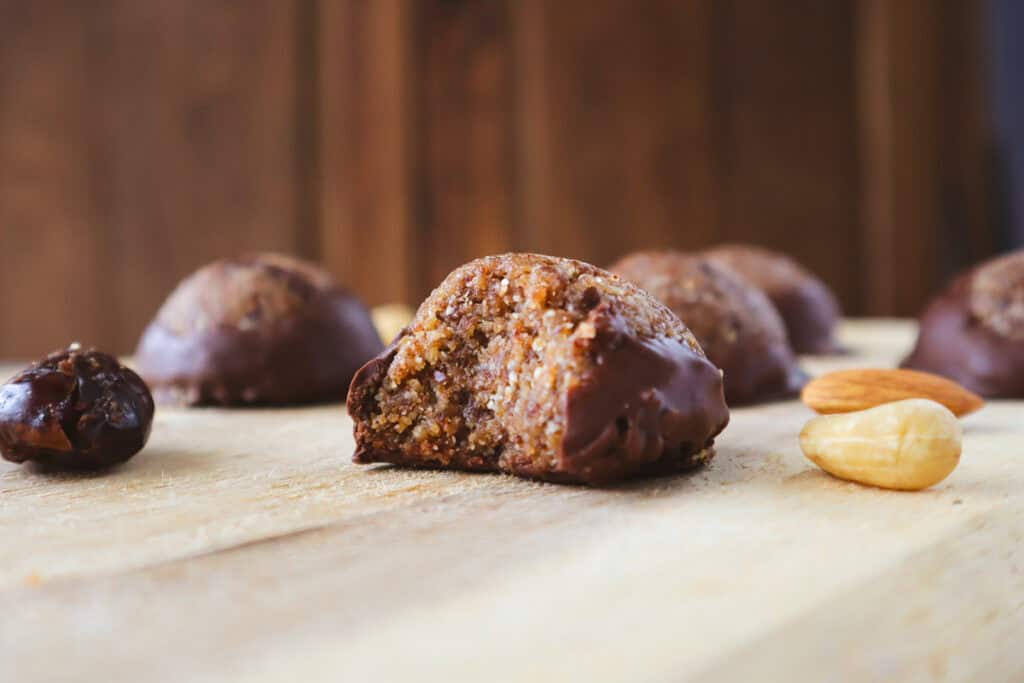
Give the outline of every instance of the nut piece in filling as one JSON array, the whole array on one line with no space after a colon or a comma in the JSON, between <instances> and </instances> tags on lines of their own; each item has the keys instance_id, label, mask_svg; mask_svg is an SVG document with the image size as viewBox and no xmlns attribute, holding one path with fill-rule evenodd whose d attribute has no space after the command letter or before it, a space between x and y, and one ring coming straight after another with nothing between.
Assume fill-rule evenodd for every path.
<instances>
[{"instance_id":1,"label":"nut piece in filling","mask_svg":"<svg viewBox=\"0 0 1024 683\"><path fill-rule=\"evenodd\" d=\"M90 470L105 468L127 460L143 448L148 439L154 413L154 402L148 388L139 376L109 355L93 349L83 350L76 344L67 349L53 354L24 370L0 388L0 455L16 464L31 461L47 466L69 469Z\"/></svg>"},{"instance_id":2,"label":"nut piece in filling","mask_svg":"<svg viewBox=\"0 0 1024 683\"><path fill-rule=\"evenodd\" d=\"M705 356L695 338L669 309L639 288L599 268L576 261L531 254L508 254L478 259L453 271L421 306L411 324L389 349L358 371L350 390L347 408L354 419L357 463L387 462L405 465L503 472L551 481L605 484L631 476L678 471L700 465L713 457L713 439L729 422L720 372Z\"/></svg>"},{"instance_id":3,"label":"nut piece in filling","mask_svg":"<svg viewBox=\"0 0 1024 683\"><path fill-rule=\"evenodd\" d=\"M840 318L840 309L834 294L821 280L784 254L759 247L738 244L719 246L704 252L709 258L733 270L763 291L779 312L785 324L791 347L799 354L821 354L836 353L839 349L832 336Z\"/></svg>"},{"instance_id":4,"label":"nut piece in filling","mask_svg":"<svg viewBox=\"0 0 1024 683\"><path fill-rule=\"evenodd\" d=\"M968 389L988 398L1024 398L1024 249L992 260L962 274L943 292L934 298L920 317L919 334L914 350L903 363L903 367L935 373L950 378Z\"/></svg>"},{"instance_id":5,"label":"nut piece in filling","mask_svg":"<svg viewBox=\"0 0 1024 683\"><path fill-rule=\"evenodd\" d=\"M342 400L354 372L383 348L366 307L353 295L337 286L328 273L311 264L275 254L262 254L218 261L202 268L178 284L144 333L135 355L141 374L149 382L158 401L190 405L287 404L321 401Z\"/></svg>"},{"instance_id":6,"label":"nut piece in filling","mask_svg":"<svg viewBox=\"0 0 1024 683\"><path fill-rule=\"evenodd\" d=\"M710 360L724 371L725 397L731 406L795 396L806 379L789 345L783 321L763 292L731 271L705 257L677 252L646 251L631 254L610 267L611 271L639 285L677 314L694 334Z\"/></svg>"}]
</instances>

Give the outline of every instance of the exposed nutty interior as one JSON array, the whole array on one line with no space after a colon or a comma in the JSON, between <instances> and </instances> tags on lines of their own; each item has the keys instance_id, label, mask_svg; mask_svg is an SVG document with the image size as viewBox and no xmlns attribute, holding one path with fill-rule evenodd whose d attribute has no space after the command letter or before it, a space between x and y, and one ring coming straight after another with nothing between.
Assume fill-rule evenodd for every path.
<instances>
[{"instance_id":1,"label":"exposed nutty interior","mask_svg":"<svg viewBox=\"0 0 1024 683\"><path fill-rule=\"evenodd\" d=\"M331 287L334 281L327 272L298 260L276 254L261 254L241 258L218 261L202 268L180 283L166 301L156 317L160 323L178 335L200 332L218 326L228 326L247 329L281 318L302 306L315 292Z\"/></svg>"},{"instance_id":2,"label":"exposed nutty interior","mask_svg":"<svg viewBox=\"0 0 1024 683\"><path fill-rule=\"evenodd\" d=\"M747 283L731 271L703 257L675 252L641 252L626 257L611 267L614 272L638 284L679 315L714 362L717 349L724 357L731 348L741 344L762 346L787 343L784 322L763 292Z\"/></svg>"},{"instance_id":3,"label":"exposed nutty interior","mask_svg":"<svg viewBox=\"0 0 1024 683\"><path fill-rule=\"evenodd\" d=\"M595 327L586 321L588 313L603 302L610 302L641 339L662 336L678 339L701 353L695 339L669 310L632 284L595 267L580 262L529 254L511 254L480 259L453 271L421 306L407 334L398 340L395 356L374 396L372 414L359 416L371 422L372 449L445 465L494 470L501 464L528 463L540 467L555 467L565 426L559 398L582 379L593 360L576 340L595 337Z\"/></svg>"},{"instance_id":4,"label":"exposed nutty interior","mask_svg":"<svg viewBox=\"0 0 1024 683\"><path fill-rule=\"evenodd\" d=\"M1024 251L1007 255L992 261L975 271L972 281L970 296L971 313L985 325L1000 335L1008 338L1017 339L1024 338Z\"/></svg>"}]
</instances>

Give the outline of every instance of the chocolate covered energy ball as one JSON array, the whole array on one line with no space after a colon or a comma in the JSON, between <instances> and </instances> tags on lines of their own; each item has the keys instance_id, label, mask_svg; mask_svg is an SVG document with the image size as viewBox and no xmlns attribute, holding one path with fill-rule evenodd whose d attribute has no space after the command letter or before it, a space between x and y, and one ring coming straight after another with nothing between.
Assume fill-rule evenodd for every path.
<instances>
[{"instance_id":1,"label":"chocolate covered energy ball","mask_svg":"<svg viewBox=\"0 0 1024 683\"><path fill-rule=\"evenodd\" d=\"M143 334L135 355L141 375L149 382L158 401L190 405L288 404L342 400L354 372L384 347L365 307L355 296L336 285L328 273L308 263L276 254L261 254L217 261L196 271L177 286Z\"/></svg>"},{"instance_id":2,"label":"chocolate covered energy ball","mask_svg":"<svg viewBox=\"0 0 1024 683\"><path fill-rule=\"evenodd\" d=\"M954 380L970 390L989 398L1024 398L1024 251L1018 251L983 264L957 277L949 287L931 302L921 316L919 334L915 347L902 366L942 375Z\"/></svg>"},{"instance_id":3,"label":"chocolate covered energy ball","mask_svg":"<svg viewBox=\"0 0 1024 683\"><path fill-rule=\"evenodd\" d=\"M678 471L705 463L713 456L713 439L729 421L720 372L705 356L695 338L670 310L634 285L596 267L576 261L531 254L508 254L478 259L453 271L421 306L411 324L387 351L358 371L349 392L348 409L355 422L356 463L386 462L407 465L508 473L557 482L605 484L636 475Z\"/></svg>"},{"instance_id":4,"label":"chocolate covered energy ball","mask_svg":"<svg viewBox=\"0 0 1024 683\"><path fill-rule=\"evenodd\" d=\"M798 354L821 354L834 353L840 350L833 336L841 314L835 295L821 280L784 254L759 247L747 245L724 245L702 252L717 263L732 269L764 292L779 312L785 324L790 345Z\"/></svg>"},{"instance_id":5,"label":"chocolate covered energy ball","mask_svg":"<svg viewBox=\"0 0 1024 683\"><path fill-rule=\"evenodd\" d=\"M610 267L611 271L639 285L676 313L696 337L708 358L724 372L725 396L731 406L794 396L807 378L799 367L788 341L784 324L777 311L762 291L730 270L702 256L669 251L645 251L629 255Z\"/></svg>"},{"instance_id":6,"label":"chocolate covered energy ball","mask_svg":"<svg viewBox=\"0 0 1024 683\"><path fill-rule=\"evenodd\" d=\"M34 364L0 387L0 454L7 460L17 463L32 462L51 467L81 470L95 470L125 462L143 448L149 436L155 408L149 389L138 375L108 354L92 349L85 350L75 344Z\"/></svg>"}]
</instances>

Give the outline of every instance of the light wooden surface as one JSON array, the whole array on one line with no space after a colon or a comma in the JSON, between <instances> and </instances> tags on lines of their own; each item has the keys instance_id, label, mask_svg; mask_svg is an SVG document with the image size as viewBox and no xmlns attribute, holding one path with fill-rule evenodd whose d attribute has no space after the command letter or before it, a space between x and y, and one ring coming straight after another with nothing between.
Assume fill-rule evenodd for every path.
<instances>
[{"instance_id":1,"label":"light wooden surface","mask_svg":"<svg viewBox=\"0 0 1024 683\"><path fill-rule=\"evenodd\" d=\"M694 474L600 490L548 485L501 477L352 466L351 426L340 405L294 410L161 410L148 448L125 467L99 477L48 476L0 463L0 680L301 680L878 681L997 681L1024 675L1019 636L1024 630L1024 428L1020 403L993 403L966 420L963 464L939 487L920 493L886 492L832 479L801 457L795 436L810 413L796 401L734 411L712 467ZM858 354L835 360L809 359L808 368L892 364L910 344L910 325L867 321L847 324L842 335Z\"/></svg>"}]
</instances>

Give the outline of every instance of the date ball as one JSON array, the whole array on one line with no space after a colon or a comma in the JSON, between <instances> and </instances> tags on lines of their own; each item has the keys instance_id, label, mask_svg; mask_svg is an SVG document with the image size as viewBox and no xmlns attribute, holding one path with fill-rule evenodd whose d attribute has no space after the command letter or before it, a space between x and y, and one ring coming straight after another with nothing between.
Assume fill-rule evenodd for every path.
<instances>
[{"instance_id":1,"label":"date ball","mask_svg":"<svg viewBox=\"0 0 1024 683\"><path fill-rule=\"evenodd\" d=\"M671 309L694 334L710 360L723 370L726 399L730 405L739 405L795 396L807 378L799 367L788 341L783 321L763 292L728 269L704 257L676 252L647 251L631 254L610 267L611 271L637 284Z\"/></svg>"},{"instance_id":2,"label":"date ball","mask_svg":"<svg viewBox=\"0 0 1024 683\"><path fill-rule=\"evenodd\" d=\"M260 254L213 262L189 276L172 292L142 336L136 352L136 362L159 402L184 405L278 405L343 400L354 372L384 347L362 302L336 284L328 273L310 264L277 254Z\"/></svg>"},{"instance_id":3,"label":"date ball","mask_svg":"<svg viewBox=\"0 0 1024 683\"><path fill-rule=\"evenodd\" d=\"M349 393L348 408L355 423L356 463L384 462L412 466L498 472L557 482L602 485L633 476L673 472L699 466L712 458L714 438L729 422L720 372L705 356L694 336L669 309L633 284L587 263L532 254L510 254L480 258L453 271L419 308L413 320L387 351L358 371Z\"/></svg>"},{"instance_id":4,"label":"date ball","mask_svg":"<svg viewBox=\"0 0 1024 683\"><path fill-rule=\"evenodd\" d=\"M733 270L763 291L779 312L785 324L790 344L797 354L826 354L839 352L840 348L834 340L834 332L841 315L836 297L826 284L783 253L748 245L724 245L703 252L712 260Z\"/></svg>"},{"instance_id":5,"label":"date ball","mask_svg":"<svg viewBox=\"0 0 1024 683\"><path fill-rule=\"evenodd\" d=\"M110 355L93 349L83 350L75 344L34 364L0 387L0 452L6 460L17 463L31 461L58 468L82 470L102 469L126 461L142 449L148 440L154 414L154 402L149 390L141 378Z\"/></svg>"},{"instance_id":6,"label":"date ball","mask_svg":"<svg viewBox=\"0 0 1024 683\"><path fill-rule=\"evenodd\" d=\"M992 398L1024 398L1024 251L1018 251L983 264L957 277L948 288L933 299L920 317L919 334L915 347L902 366L946 376L982 396Z\"/></svg>"}]
</instances>

